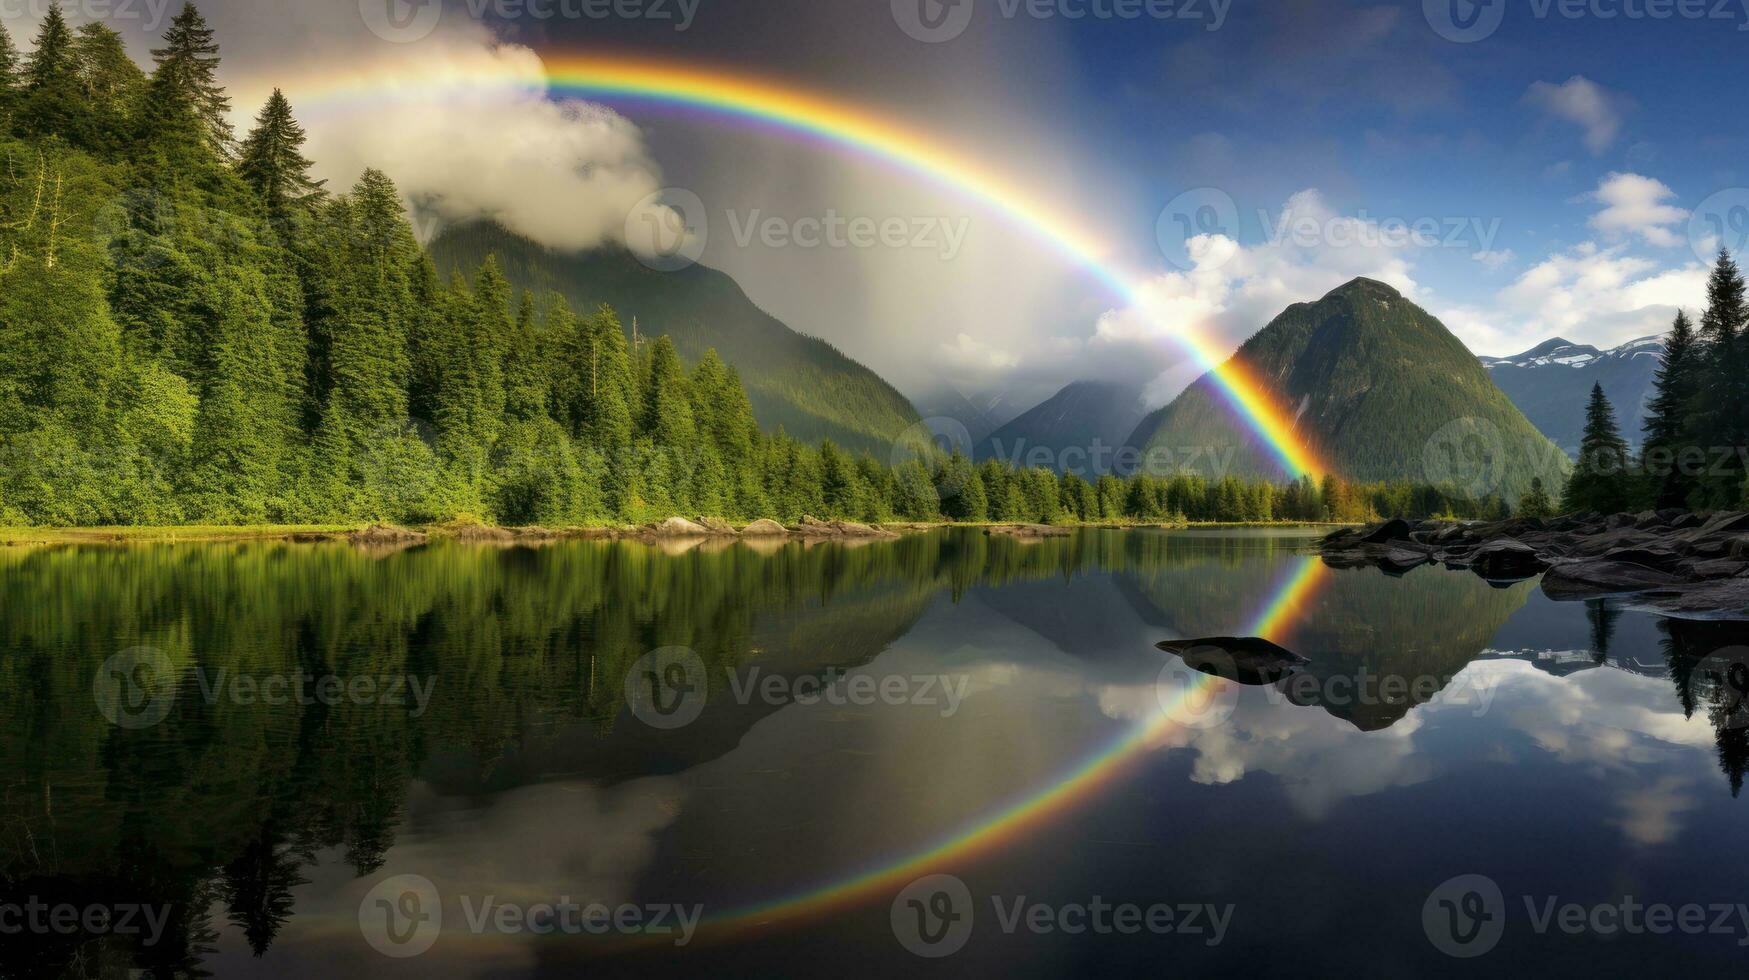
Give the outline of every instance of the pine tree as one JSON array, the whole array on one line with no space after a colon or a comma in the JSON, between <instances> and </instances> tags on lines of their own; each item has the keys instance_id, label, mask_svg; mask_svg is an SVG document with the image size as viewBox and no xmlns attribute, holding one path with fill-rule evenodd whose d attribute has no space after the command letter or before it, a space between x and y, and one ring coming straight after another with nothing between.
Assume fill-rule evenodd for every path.
<instances>
[{"instance_id":1,"label":"pine tree","mask_svg":"<svg viewBox=\"0 0 1749 980\"><path fill-rule=\"evenodd\" d=\"M74 35L66 20L60 2L51 4L35 38L32 52L24 64L22 76L22 103L16 117L21 130L27 134L56 135L77 146L90 145L91 115L80 86L74 54Z\"/></svg>"},{"instance_id":2,"label":"pine tree","mask_svg":"<svg viewBox=\"0 0 1749 980\"><path fill-rule=\"evenodd\" d=\"M1707 285L1707 306L1700 324L1701 367L1688 430L1688 444L1701 448L1710 463L1689 503L1702 507L1728 506L1736 501L1744 476L1736 447L1744 445L1749 412L1749 378L1744 377L1746 342L1740 334L1749 312L1745 305L1745 282L1729 253L1721 248Z\"/></svg>"},{"instance_id":3,"label":"pine tree","mask_svg":"<svg viewBox=\"0 0 1749 980\"><path fill-rule=\"evenodd\" d=\"M98 114L101 125L113 135L121 131L125 120L135 111L146 86L146 76L127 54L121 34L99 23L84 24L78 29L71 48L74 67L84 96Z\"/></svg>"},{"instance_id":4,"label":"pine tree","mask_svg":"<svg viewBox=\"0 0 1749 980\"><path fill-rule=\"evenodd\" d=\"M25 65L23 76L25 89L30 92L36 92L73 77L75 73L73 57L73 34L65 18L62 6L58 1L50 5L34 42L33 49Z\"/></svg>"},{"instance_id":5,"label":"pine tree","mask_svg":"<svg viewBox=\"0 0 1749 980\"><path fill-rule=\"evenodd\" d=\"M1644 457L1654 505L1659 508L1684 507L1694 487L1694 476L1683 471L1684 439L1702 368L1691 322L1686 313L1678 311L1654 383L1654 394L1644 426Z\"/></svg>"},{"instance_id":6,"label":"pine tree","mask_svg":"<svg viewBox=\"0 0 1749 980\"><path fill-rule=\"evenodd\" d=\"M1619 435L1613 410L1599 384L1594 384L1588 405L1578 461L1565 491L1562 507L1566 512L1593 511L1608 514L1623 511L1629 502L1626 444Z\"/></svg>"},{"instance_id":7,"label":"pine tree","mask_svg":"<svg viewBox=\"0 0 1749 980\"><path fill-rule=\"evenodd\" d=\"M289 234L299 221L308 216L310 205L321 197L324 182L311 180L308 174L312 164L300 151L307 138L305 131L293 116L290 102L276 88L256 118L255 126L242 145L236 172L262 199L271 225L281 234Z\"/></svg>"},{"instance_id":8,"label":"pine tree","mask_svg":"<svg viewBox=\"0 0 1749 980\"><path fill-rule=\"evenodd\" d=\"M0 113L4 113L9 107L8 99L16 93L19 85L20 55L4 25L0 23ZM0 114L0 120L4 120L4 116Z\"/></svg>"},{"instance_id":9,"label":"pine tree","mask_svg":"<svg viewBox=\"0 0 1749 980\"><path fill-rule=\"evenodd\" d=\"M157 67L157 73L173 96L191 108L201 124L208 147L222 159L232 159L235 149L235 132L228 119L231 101L217 81L217 69L220 63L219 49L212 30L192 3L187 3L173 20L164 37L165 46L152 51Z\"/></svg>"},{"instance_id":10,"label":"pine tree","mask_svg":"<svg viewBox=\"0 0 1749 980\"><path fill-rule=\"evenodd\" d=\"M1545 519L1553 515L1553 503L1546 491L1540 477L1533 477L1529 491L1521 498L1518 509L1519 515L1528 518Z\"/></svg>"},{"instance_id":11,"label":"pine tree","mask_svg":"<svg viewBox=\"0 0 1749 980\"><path fill-rule=\"evenodd\" d=\"M613 309L603 306L579 325L584 337L578 348L580 357L577 414L580 424L578 439L589 444L602 456L603 486L607 507L620 516L629 513L638 494L638 475L633 451L639 400L638 389L625 333Z\"/></svg>"}]
</instances>

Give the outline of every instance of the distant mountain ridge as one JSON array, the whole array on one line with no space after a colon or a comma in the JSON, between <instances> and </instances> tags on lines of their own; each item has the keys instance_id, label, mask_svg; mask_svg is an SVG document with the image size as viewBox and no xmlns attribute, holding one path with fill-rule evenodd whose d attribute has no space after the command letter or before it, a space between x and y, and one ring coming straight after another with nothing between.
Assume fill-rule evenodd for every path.
<instances>
[{"instance_id":1,"label":"distant mountain ridge","mask_svg":"<svg viewBox=\"0 0 1749 980\"><path fill-rule=\"evenodd\" d=\"M1088 380L1071 383L1051 397L975 442L977 460L993 458L1025 466L1048 456L1051 461L1045 465L1060 472L1066 470L1079 472L1081 476L1096 475L1114 471L1118 451L1128 444L1128 438L1145 414L1140 388L1112 382Z\"/></svg>"},{"instance_id":2,"label":"distant mountain ridge","mask_svg":"<svg viewBox=\"0 0 1749 980\"><path fill-rule=\"evenodd\" d=\"M1605 351L1556 337L1516 356L1479 358L1495 382L1536 427L1569 454L1577 451L1582 433L1586 402L1593 384L1601 384L1616 412L1622 435L1634 449L1638 447L1656 372L1664 352L1663 336L1642 337Z\"/></svg>"},{"instance_id":3,"label":"distant mountain ridge","mask_svg":"<svg viewBox=\"0 0 1749 980\"><path fill-rule=\"evenodd\" d=\"M636 320L645 338L667 333L689 363L713 347L742 377L760 427L770 432L780 427L807 443L829 438L844 447L888 458L897 439L920 419L915 409L892 385L824 340L800 334L759 308L730 276L699 264L674 272L652 270L623 248L608 247L580 253L560 253L487 221L446 228L427 247L441 275L475 271L488 255L495 255L503 272L516 288L531 290L539 299L554 291L565 297L575 312L587 314L603 303L614 307L628 333Z\"/></svg>"},{"instance_id":4,"label":"distant mountain ridge","mask_svg":"<svg viewBox=\"0 0 1749 980\"><path fill-rule=\"evenodd\" d=\"M1514 504L1538 476L1550 487L1561 486L1567 459L1525 417L1491 379L1479 360L1441 322L1385 284L1361 277L1315 301L1291 306L1243 344L1234 356L1270 387L1278 403L1291 406L1293 428L1337 474L1353 479L1445 483L1467 497L1497 493ZM1153 468L1185 469L1211 476L1286 477L1272 449L1235 413L1206 374L1170 404L1142 421L1135 434Z\"/></svg>"}]
</instances>

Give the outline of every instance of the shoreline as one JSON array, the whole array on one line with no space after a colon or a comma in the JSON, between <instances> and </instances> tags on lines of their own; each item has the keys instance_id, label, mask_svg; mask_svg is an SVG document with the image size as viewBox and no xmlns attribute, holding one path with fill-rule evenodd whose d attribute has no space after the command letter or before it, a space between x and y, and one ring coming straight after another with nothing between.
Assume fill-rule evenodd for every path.
<instances>
[{"instance_id":1,"label":"shoreline","mask_svg":"<svg viewBox=\"0 0 1749 980\"><path fill-rule=\"evenodd\" d=\"M215 543L281 540L298 543L346 540L352 535L372 530L373 525L357 523L330 525L261 525L239 526L195 525L77 527L0 527L0 547L21 547L66 544L106 544ZM737 531L717 531L702 535L666 535L655 529L657 525L577 527L560 529L534 528L503 528L487 525L417 525L393 530L421 536L463 541L604 540L682 539L689 536L760 540L760 535L744 535ZM1289 522L1092 523L1037 525L1008 522L894 522L865 525L884 537L946 529L1048 528L1063 532L1086 530L1328 529L1353 526L1345 523ZM768 540L861 538L869 535L809 533L805 525L796 525L782 533L765 536Z\"/></svg>"}]
</instances>

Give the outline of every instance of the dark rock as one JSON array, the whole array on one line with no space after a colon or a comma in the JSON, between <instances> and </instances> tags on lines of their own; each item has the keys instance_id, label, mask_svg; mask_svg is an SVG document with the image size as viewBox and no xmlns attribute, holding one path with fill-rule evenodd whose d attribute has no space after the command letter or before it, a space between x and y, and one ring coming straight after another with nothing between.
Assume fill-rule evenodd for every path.
<instances>
[{"instance_id":1,"label":"dark rock","mask_svg":"<svg viewBox=\"0 0 1749 980\"><path fill-rule=\"evenodd\" d=\"M1543 570L1548 564L1530 546L1510 538L1500 538L1488 542L1477 549L1471 558L1472 569L1479 574L1489 579L1509 579L1529 577Z\"/></svg>"},{"instance_id":2,"label":"dark rock","mask_svg":"<svg viewBox=\"0 0 1749 980\"><path fill-rule=\"evenodd\" d=\"M1660 526L1664 523L1656 511L1645 511L1634 515L1634 526L1643 529L1649 529Z\"/></svg>"},{"instance_id":3,"label":"dark rock","mask_svg":"<svg viewBox=\"0 0 1749 980\"><path fill-rule=\"evenodd\" d=\"M1698 526L1703 522L1699 514L1685 511L1674 517L1667 523L1668 527L1674 530L1681 530Z\"/></svg>"},{"instance_id":4,"label":"dark rock","mask_svg":"<svg viewBox=\"0 0 1749 980\"><path fill-rule=\"evenodd\" d=\"M1717 558L1708 560L1685 562L1680 571L1691 578L1705 580L1734 577L1749 569L1749 561L1744 561L1733 558Z\"/></svg>"},{"instance_id":5,"label":"dark rock","mask_svg":"<svg viewBox=\"0 0 1749 980\"><path fill-rule=\"evenodd\" d=\"M1706 582L1685 588L1662 590L1642 596L1634 601L1633 607L1661 614L1682 618L1704 618L1749 619L1749 578L1737 577Z\"/></svg>"},{"instance_id":6,"label":"dark rock","mask_svg":"<svg viewBox=\"0 0 1749 980\"><path fill-rule=\"evenodd\" d=\"M1543 576L1540 588L1552 599L1577 599L1636 593L1680 584L1683 580L1676 575L1637 564L1599 559L1570 561L1552 566Z\"/></svg>"},{"instance_id":7,"label":"dark rock","mask_svg":"<svg viewBox=\"0 0 1749 980\"><path fill-rule=\"evenodd\" d=\"M1270 684L1294 673L1310 662L1305 658L1262 638L1214 637L1180 641L1164 641L1157 644L1159 649L1178 655L1187 665L1199 671L1253 686Z\"/></svg>"},{"instance_id":8,"label":"dark rock","mask_svg":"<svg viewBox=\"0 0 1749 980\"><path fill-rule=\"evenodd\" d=\"M1613 548L1602 556L1604 560L1638 565L1663 571L1675 571L1682 563L1682 557L1670 549L1651 546Z\"/></svg>"},{"instance_id":9,"label":"dark rock","mask_svg":"<svg viewBox=\"0 0 1749 980\"><path fill-rule=\"evenodd\" d=\"M1632 527L1636 524L1636 516L1624 513L1618 513L1609 516L1606 520L1605 525L1613 529Z\"/></svg>"},{"instance_id":10,"label":"dark rock","mask_svg":"<svg viewBox=\"0 0 1749 980\"><path fill-rule=\"evenodd\" d=\"M1710 534L1724 534L1749 530L1749 513L1739 512L1720 512L1714 514L1702 525L1702 529Z\"/></svg>"},{"instance_id":11,"label":"dark rock","mask_svg":"<svg viewBox=\"0 0 1749 980\"><path fill-rule=\"evenodd\" d=\"M1380 544L1396 540L1408 540L1411 532L1411 527L1405 520L1395 519L1383 523L1363 535L1360 539L1361 543Z\"/></svg>"},{"instance_id":12,"label":"dark rock","mask_svg":"<svg viewBox=\"0 0 1749 980\"><path fill-rule=\"evenodd\" d=\"M1655 511L1661 525L1666 526L1672 526L1674 521L1688 513L1688 512L1679 508L1666 508Z\"/></svg>"}]
</instances>

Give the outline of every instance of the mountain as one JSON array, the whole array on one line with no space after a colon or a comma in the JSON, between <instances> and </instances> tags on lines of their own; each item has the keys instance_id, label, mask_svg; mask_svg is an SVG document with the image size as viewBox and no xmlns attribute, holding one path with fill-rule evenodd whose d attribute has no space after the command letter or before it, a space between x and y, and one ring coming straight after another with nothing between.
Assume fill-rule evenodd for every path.
<instances>
[{"instance_id":1,"label":"mountain","mask_svg":"<svg viewBox=\"0 0 1749 980\"><path fill-rule=\"evenodd\" d=\"M1600 383L1614 408L1624 438L1637 449L1656 371L1664 351L1663 337L1645 337L1605 351L1556 337L1516 356L1497 358L1484 357L1480 359L1497 385L1539 430L1569 453L1576 453L1581 438L1586 403L1593 384Z\"/></svg>"},{"instance_id":2,"label":"mountain","mask_svg":"<svg viewBox=\"0 0 1749 980\"><path fill-rule=\"evenodd\" d=\"M955 424L964 428L964 437L967 451L981 443L997 429L1016 416L1017 410L1001 392L990 393L968 392L949 382L943 381L920 390L912 388L909 393L911 403L926 420L930 420L933 430L950 429ZM958 439L959 432L946 431L937 433Z\"/></svg>"},{"instance_id":3,"label":"mountain","mask_svg":"<svg viewBox=\"0 0 1749 980\"><path fill-rule=\"evenodd\" d=\"M604 304L614 307L629 333L635 321L645 338L668 333L684 359L692 362L712 347L739 372L761 427L771 432L781 425L790 435L810 444L826 437L849 449L866 450L886 460L896 439L920 418L908 401L882 378L823 340L800 334L758 308L730 276L699 264L673 273L652 270L623 248L605 248L579 253L557 252L487 221L453 227L441 232L428 248L441 274L471 273L492 253L513 285L541 296L557 291L581 314Z\"/></svg>"},{"instance_id":4,"label":"mountain","mask_svg":"<svg viewBox=\"0 0 1749 980\"><path fill-rule=\"evenodd\" d=\"M1278 402L1292 407L1294 428L1341 477L1451 484L1466 497L1498 492L1514 503L1537 475L1550 487L1560 487L1568 462L1493 383L1479 361L1439 321L1383 282L1356 278L1314 303L1294 304L1244 344L1233 357L1270 385ZM1137 428L1153 471L1187 469L1213 476L1285 476L1277 460L1249 427L1240 422L1207 374Z\"/></svg>"},{"instance_id":5,"label":"mountain","mask_svg":"<svg viewBox=\"0 0 1749 980\"><path fill-rule=\"evenodd\" d=\"M1012 420L976 442L977 459L995 458L1030 466L1038 449L1049 450L1049 468L1074 471L1086 476L1112 472L1116 451L1127 444L1127 439L1144 415L1140 388L1102 381L1078 381L1063 388L1050 398Z\"/></svg>"}]
</instances>

